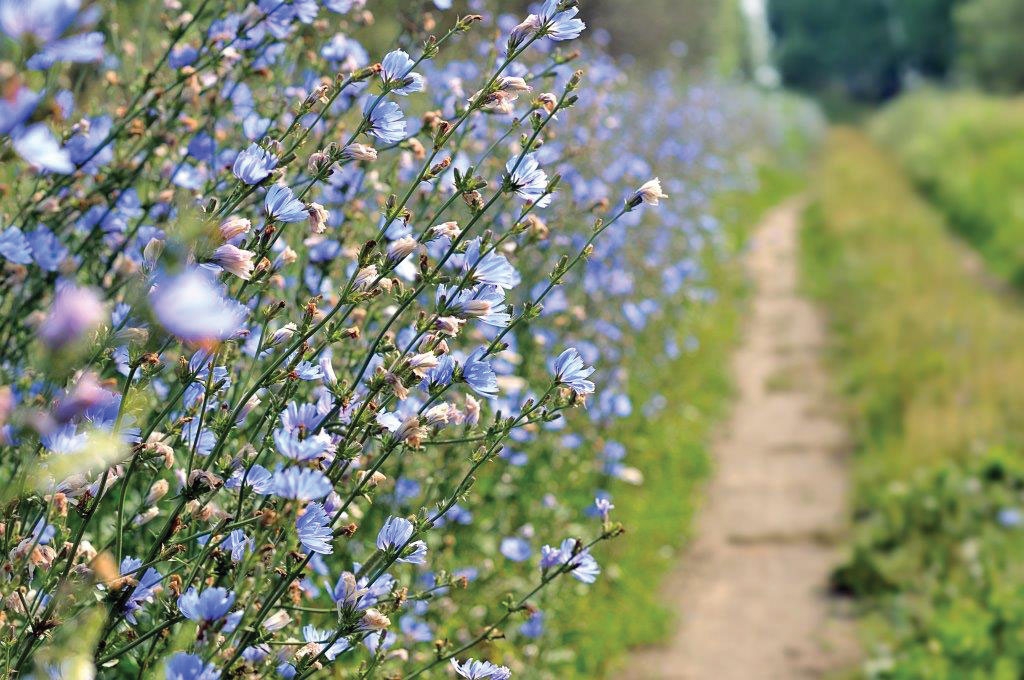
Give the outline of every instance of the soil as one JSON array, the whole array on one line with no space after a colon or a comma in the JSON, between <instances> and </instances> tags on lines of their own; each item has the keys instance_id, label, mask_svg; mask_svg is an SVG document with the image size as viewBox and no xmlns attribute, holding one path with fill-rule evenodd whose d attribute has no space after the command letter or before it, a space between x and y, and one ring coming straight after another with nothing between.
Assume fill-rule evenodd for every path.
<instances>
[{"instance_id":1,"label":"soil","mask_svg":"<svg viewBox=\"0 0 1024 680\"><path fill-rule=\"evenodd\" d=\"M798 245L802 202L793 199L772 211L759 227L746 262L755 289L741 347L735 355L733 368L738 397L722 435L713 447L714 472L694 528L694 537L677 572L669 578L664 596L679 613L679 627L666 646L637 650L619 677L625 680L679 679L728 680L819 678L855 666L859 657L856 630L844 603L827 595L828 575L842 557L840 547L847 525L849 437L833 401L821 356L825 340L823 319L798 289Z\"/></svg>"}]
</instances>

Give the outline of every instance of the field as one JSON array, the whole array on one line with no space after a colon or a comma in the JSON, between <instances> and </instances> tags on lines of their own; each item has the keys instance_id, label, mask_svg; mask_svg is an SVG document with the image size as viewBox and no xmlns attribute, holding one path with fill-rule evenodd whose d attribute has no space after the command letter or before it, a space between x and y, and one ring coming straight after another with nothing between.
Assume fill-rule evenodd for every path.
<instances>
[{"instance_id":1,"label":"field","mask_svg":"<svg viewBox=\"0 0 1024 680\"><path fill-rule=\"evenodd\" d=\"M1024 406L1024 354L1018 341L1024 328L1024 312L1015 300L992 288L967 266L968 250L951 237L945 215L921 199L892 157L879 150L863 134L847 129L832 133L827 143L805 234L804 255L808 287L829 311L836 338L833 363L839 387L849 407L857 443L855 521L851 557L834 575L833 588L862 598L868 614L867 638L878 678L1018 677L1022 665L1018 642L1024 630L1017 596L1024 584L1015 513L1020 501L1022 466L1017 452L1024 430L1017 415Z\"/></svg>"},{"instance_id":2,"label":"field","mask_svg":"<svg viewBox=\"0 0 1024 680\"><path fill-rule=\"evenodd\" d=\"M878 680L1024 677L1024 296L1024 71L1016 63L1024 17L1013 0L923 0L919 2L619 0L165 0L0 0L0 678L206 680L236 678L429 680L863 677Z\"/></svg>"}]
</instances>

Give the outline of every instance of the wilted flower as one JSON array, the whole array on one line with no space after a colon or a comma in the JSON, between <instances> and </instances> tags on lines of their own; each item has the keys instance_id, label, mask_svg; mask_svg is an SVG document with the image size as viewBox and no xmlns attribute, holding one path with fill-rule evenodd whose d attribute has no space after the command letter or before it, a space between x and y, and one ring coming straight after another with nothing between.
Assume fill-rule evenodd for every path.
<instances>
[{"instance_id":1,"label":"wilted flower","mask_svg":"<svg viewBox=\"0 0 1024 680\"><path fill-rule=\"evenodd\" d=\"M644 183L633 195L628 202L630 209L643 203L654 206L659 206L659 199L669 197L662 190L661 184L659 178L654 178Z\"/></svg>"},{"instance_id":2,"label":"wilted flower","mask_svg":"<svg viewBox=\"0 0 1024 680\"><path fill-rule=\"evenodd\" d=\"M218 247L211 258L213 262L227 271L244 280L250 280L254 267L253 257L255 252L238 248L231 244L227 243Z\"/></svg>"}]
</instances>

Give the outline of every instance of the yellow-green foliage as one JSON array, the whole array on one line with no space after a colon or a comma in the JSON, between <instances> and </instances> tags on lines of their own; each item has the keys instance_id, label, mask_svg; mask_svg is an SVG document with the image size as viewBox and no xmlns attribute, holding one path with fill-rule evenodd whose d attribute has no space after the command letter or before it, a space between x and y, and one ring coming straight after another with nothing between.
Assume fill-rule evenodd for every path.
<instances>
[{"instance_id":1,"label":"yellow-green foliage","mask_svg":"<svg viewBox=\"0 0 1024 680\"><path fill-rule=\"evenodd\" d=\"M901 475L921 465L969 454L995 444L1019 444L1024 433L1024 313L1014 304L1004 301L965 271L966 251L946 235L943 217L915 193L896 165L862 136L847 129L832 133L818 177L817 199L805 237L807 265L814 291L825 300L837 330L840 374L863 426L862 441L870 462L860 468L870 475Z\"/></svg>"},{"instance_id":2,"label":"yellow-green foliage","mask_svg":"<svg viewBox=\"0 0 1024 680\"><path fill-rule=\"evenodd\" d=\"M834 369L846 392L858 438L855 527L850 560L834 573L834 587L866 598L874 677L888 679L1024 678L1024 544L1020 532L1024 463L1019 453L1024 424L1024 311L1016 300L1005 299L964 270L965 248L948 236L942 215L919 197L893 161L857 132L842 129L830 135L817 179L816 200L805 231L803 251L807 284L828 309L835 342Z\"/></svg>"},{"instance_id":3,"label":"yellow-green foliage","mask_svg":"<svg viewBox=\"0 0 1024 680\"><path fill-rule=\"evenodd\" d=\"M923 91L898 100L875 118L870 127L873 137L884 147L893 151L916 183L950 218L952 225L980 250L994 271L1019 285L1024 283L1024 99L1007 99L976 94Z\"/></svg>"}]
</instances>

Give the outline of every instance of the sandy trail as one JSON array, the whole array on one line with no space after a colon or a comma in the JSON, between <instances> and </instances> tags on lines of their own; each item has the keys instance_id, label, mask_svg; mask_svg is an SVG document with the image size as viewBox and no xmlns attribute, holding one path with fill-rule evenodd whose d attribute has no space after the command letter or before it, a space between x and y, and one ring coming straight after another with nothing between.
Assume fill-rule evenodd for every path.
<instances>
[{"instance_id":1,"label":"sandy trail","mask_svg":"<svg viewBox=\"0 0 1024 680\"><path fill-rule=\"evenodd\" d=\"M828 574L840 558L835 544L845 528L848 478L846 467L847 433L829 398L827 378L820 363L825 331L816 309L799 294L797 283L800 201L790 201L773 210L759 227L746 264L756 288L742 346L733 359L738 398L721 439L714 446L715 471L695 526L695 537L678 570L667 582L666 597L679 612L680 626L667 646L638 651L619 677L628 680L678 679L729 680L816 678L856 663L858 651L853 623L842 615L841 605L825 596Z\"/></svg>"}]
</instances>

